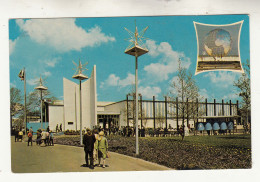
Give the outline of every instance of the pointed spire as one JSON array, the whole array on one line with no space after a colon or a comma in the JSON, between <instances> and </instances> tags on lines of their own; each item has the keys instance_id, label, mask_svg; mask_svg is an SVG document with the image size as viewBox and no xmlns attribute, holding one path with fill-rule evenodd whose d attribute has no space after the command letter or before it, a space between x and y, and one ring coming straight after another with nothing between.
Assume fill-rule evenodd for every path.
<instances>
[{"instance_id":1,"label":"pointed spire","mask_svg":"<svg viewBox=\"0 0 260 182\"><path fill-rule=\"evenodd\" d=\"M135 45L138 45L138 30L136 24L136 19L135 21Z\"/></svg>"}]
</instances>

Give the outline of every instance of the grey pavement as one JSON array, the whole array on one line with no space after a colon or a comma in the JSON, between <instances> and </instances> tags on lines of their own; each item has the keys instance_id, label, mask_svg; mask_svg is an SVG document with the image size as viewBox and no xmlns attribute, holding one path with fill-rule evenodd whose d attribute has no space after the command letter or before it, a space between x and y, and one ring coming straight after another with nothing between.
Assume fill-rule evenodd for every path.
<instances>
[{"instance_id":1,"label":"grey pavement","mask_svg":"<svg viewBox=\"0 0 260 182\"><path fill-rule=\"evenodd\" d=\"M12 137L11 142L11 164L12 172L17 173L35 173L58 172L93 172L116 171L138 171L161 170L172 170L169 168L153 163L145 161L141 159L135 158L112 152L110 151L111 157L106 160L107 168L97 167L93 170L86 167L81 167L81 165L85 163L84 151L82 147L78 147L61 145L47 146L48 147L37 146L35 142L33 142L33 146L27 146L27 142L14 142L14 137Z\"/></svg>"}]
</instances>

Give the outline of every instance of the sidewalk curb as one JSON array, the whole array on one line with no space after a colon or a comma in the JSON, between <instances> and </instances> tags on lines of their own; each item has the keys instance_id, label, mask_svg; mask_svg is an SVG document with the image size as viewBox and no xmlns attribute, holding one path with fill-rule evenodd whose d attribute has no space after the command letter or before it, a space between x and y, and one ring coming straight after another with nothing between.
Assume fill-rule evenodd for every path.
<instances>
[{"instance_id":1,"label":"sidewalk curb","mask_svg":"<svg viewBox=\"0 0 260 182\"><path fill-rule=\"evenodd\" d=\"M174 168L170 168L156 163L144 160L145 159L137 158L135 157L122 154L110 151L108 152L112 153L116 155L120 155L123 156L127 158L130 158L135 160L140 161L151 164L151 165L156 166L163 168L166 168L163 170L176 170Z\"/></svg>"},{"instance_id":2,"label":"sidewalk curb","mask_svg":"<svg viewBox=\"0 0 260 182\"><path fill-rule=\"evenodd\" d=\"M170 168L156 163L144 160L145 159L138 158L131 156L126 155L115 152L110 151L109 152L114 154L112 155L118 155L128 158L139 161L143 162L148 163L151 165L160 167L161 168L166 168L162 170L176 170L174 168ZM60 144L56 144L54 145L59 145L72 147L83 148L82 146L76 146L66 145ZM161 170L157 170L160 171L161 171Z\"/></svg>"}]
</instances>

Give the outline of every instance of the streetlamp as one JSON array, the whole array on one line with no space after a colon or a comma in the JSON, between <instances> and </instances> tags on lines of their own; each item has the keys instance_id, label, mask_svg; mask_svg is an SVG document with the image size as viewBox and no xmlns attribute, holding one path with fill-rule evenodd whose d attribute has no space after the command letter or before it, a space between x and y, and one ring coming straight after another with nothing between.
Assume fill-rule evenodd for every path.
<instances>
[{"instance_id":1,"label":"streetlamp","mask_svg":"<svg viewBox=\"0 0 260 182\"><path fill-rule=\"evenodd\" d=\"M87 63L86 63L83 65L82 66L80 59L79 61L79 65L77 66L78 65L74 62L72 62L76 65L77 69L76 73L75 74L72 78L76 79L80 81L79 88L80 96L79 94L80 106L80 145L83 145L82 140L82 108L81 93L81 81L89 78L81 73L85 70L83 69L87 70L88 69L84 68Z\"/></svg>"},{"instance_id":2,"label":"streetlamp","mask_svg":"<svg viewBox=\"0 0 260 182\"><path fill-rule=\"evenodd\" d=\"M149 28L147 27L140 32L140 34L138 34L136 23L135 24L135 31L134 33L129 30L126 27L125 30L129 32L130 38L128 39L131 43L125 51L125 53L130 55L135 56L135 108L136 108L135 112L136 112L135 116L136 134L136 155L139 155L139 151L138 132L138 57L144 54L148 53L148 49L145 48L143 44L142 39L146 39L143 36L146 31Z\"/></svg>"},{"instance_id":3,"label":"streetlamp","mask_svg":"<svg viewBox=\"0 0 260 182\"><path fill-rule=\"evenodd\" d=\"M43 87L43 82L41 76L39 81L40 85L37 87L35 87L35 89L40 91L41 106L41 129L43 126L42 127L43 117L42 113L43 115L42 110L42 91L49 89L48 88L44 86Z\"/></svg>"}]
</instances>

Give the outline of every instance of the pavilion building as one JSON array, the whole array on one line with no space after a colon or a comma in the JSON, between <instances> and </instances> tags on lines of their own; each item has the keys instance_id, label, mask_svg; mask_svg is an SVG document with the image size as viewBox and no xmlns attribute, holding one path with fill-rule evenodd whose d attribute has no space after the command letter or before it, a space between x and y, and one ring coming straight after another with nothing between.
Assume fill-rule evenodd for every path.
<instances>
[{"instance_id":1,"label":"pavilion building","mask_svg":"<svg viewBox=\"0 0 260 182\"><path fill-rule=\"evenodd\" d=\"M238 123L240 118L238 108L238 103L224 102L218 103L217 104L215 98L213 103L208 103L206 98L205 102L192 101L184 102L178 102L178 100L170 100L166 98L162 101L157 101L154 96L152 100L143 100L141 95L140 97L139 104L139 118L138 125L147 128L176 128L182 125L183 119L186 126L189 125L192 129L200 123L211 123L212 126L217 121L220 127L223 121L228 125L231 121L233 125ZM133 126L134 120L133 112L134 110L134 100L127 95L125 100L117 102L107 102L97 101L96 71L96 67L94 65L90 78L82 83L82 128L89 128L91 129L96 126L100 126L103 128L109 128L112 126L116 126L120 128L126 126ZM51 130L55 131L57 125L62 125L62 130L79 130L80 126L80 119L79 85L76 83L65 78L63 78L63 91L64 101L54 101L51 103L45 102L46 108L45 114L46 116L46 120ZM181 104L187 104L188 110L197 107L192 115L183 116L179 108Z\"/></svg>"}]
</instances>

